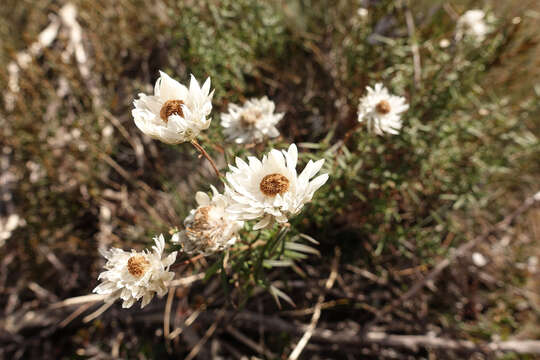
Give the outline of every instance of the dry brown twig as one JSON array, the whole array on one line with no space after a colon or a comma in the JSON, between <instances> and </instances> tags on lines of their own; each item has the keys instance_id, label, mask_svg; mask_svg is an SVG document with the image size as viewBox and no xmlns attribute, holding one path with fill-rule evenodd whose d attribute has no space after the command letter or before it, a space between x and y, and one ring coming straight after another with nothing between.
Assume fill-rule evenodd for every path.
<instances>
[{"instance_id":1,"label":"dry brown twig","mask_svg":"<svg viewBox=\"0 0 540 360\"><path fill-rule=\"evenodd\" d=\"M6 109L10 111L14 109L16 96L20 89L19 84L19 71L26 69L31 64L32 58L41 55L44 49L52 44L57 37L61 24L60 19L56 16L51 16L53 21L39 34L37 40L28 47L28 50L19 52L15 57L15 60L9 63L7 67L8 77L8 87L4 98ZM68 4L60 9L61 12L70 5Z\"/></svg>"},{"instance_id":2,"label":"dry brown twig","mask_svg":"<svg viewBox=\"0 0 540 360\"><path fill-rule=\"evenodd\" d=\"M169 285L171 287L186 286L191 284L199 280L201 280L205 277L205 273L201 273L189 276L175 280L172 280Z\"/></svg>"},{"instance_id":3,"label":"dry brown twig","mask_svg":"<svg viewBox=\"0 0 540 360\"><path fill-rule=\"evenodd\" d=\"M504 352L513 352L521 354L540 354L540 340L521 340L495 341L484 343L477 343L466 340L457 340L438 337L431 335L394 335L379 331L373 331L362 334L355 331L337 331L328 329L318 328L313 331L312 339L316 341L340 345L346 345L357 347L369 344L391 347L405 348L416 352L420 348L426 348L473 352L491 353L499 351ZM292 334L304 334L309 326L303 325L296 325L276 317L271 317L244 311L239 313L228 313L227 317L233 317L237 326L255 331L262 324L267 332L284 332Z\"/></svg>"},{"instance_id":4,"label":"dry brown twig","mask_svg":"<svg viewBox=\"0 0 540 360\"><path fill-rule=\"evenodd\" d=\"M27 328L38 327L51 323L58 323L58 327L64 327L97 303L104 300L107 296L98 294L87 295L69 298L54 303L44 309L32 311L28 311L22 315L18 313L7 316L0 324L0 329L13 334L21 331ZM205 273L201 273L174 280L170 283L170 287L188 286L191 284L204 278ZM86 323L98 317L110 307L114 303L104 303L96 310L82 319ZM74 306L79 305L76 309L70 313L63 311L57 311L60 309ZM169 339L179 335L171 333ZM47 318L47 323L42 320Z\"/></svg>"},{"instance_id":5,"label":"dry brown twig","mask_svg":"<svg viewBox=\"0 0 540 360\"><path fill-rule=\"evenodd\" d=\"M212 324L207 330L204 335L199 341L193 348L185 359L187 360L191 360L197 356L201 349L208 340L214 333L218 326L218 325L226 314L225 309L221 309L223 310L220 310L215 320Z\"/></svg>"},{"instance_id":6,"label":"dry brown twig","mask_svg":"<svg viewBox=\"0 0 540 360\"><path fill-rule=\"evenodd\" d=\"M91 95L94 105L99 106L101 102L99 95L100 92L95 80L91 76L91 72L88 55L83 43L83 33L82 28L77 20L78 11L76 6L69 2L60 8L57 15L50 14L52 19L49 25L38 35L37 40L30 45L27 50L17 53L15 60L9 63L7 67L8 77L8 88L5 97L5 106L9 111L13 110L16 96L20 89L19 82L19 72L28 68L32 62L32 59L41 56L47 48L51 46L59 36L62 31L66 32L67 44L61 56L66 59L74 55L79 72L84 80Z\"/></svg>"},{"instance_id":7,"label":"dry brown twig","mask_svg":"<svg viewBox=\"0 0 540 360\"><path fill-rule=\"evenodd\" d=\"M61 322L60 321L59 327L63 328L64 327L68 325L72 321L79 316L84 312L94 305L94 303L93 302L89 302L80 306L72 313L65 319Z\"/></svg>"},{"instance_id":8,"label":"dry brown twig","mask_svg":"<svg viewBox=\"0 0 540 360\"><path fill-rule=\"evenodd\" d=\"M139 168L143 168L144 158L144 147L139 137L140 136L134 136L128 132L128 131L117 117L113 115L107 110L103 109L103 113L105 117L107 117L114 127L118 130L125 140L129 143L133 150L136 157Z\"/></svg>"},{"instance_id":9,"label":"dry brown twig","mask_svg":"<svg viewBox=\"0 0 540 360\"><path fill-rule=\"evenodd\" d=\"M207 308L205 304L198 309L193 312L184 322L182 326L177 328L169 334L169 340L172 340L182 334L186 327L189 327L198 317L201 313L203 311Z\"/></svg>"},{"instance_id":10,"label":"dry brown twig","mask_svg":"<svg viewBox=\"0 0 540 360\"><path fill-rule=\"evenodd\" d=\"M300 340L294 349L289 356L289 360L296 360L300 355L312 336L320 317L322 304L324 303L325 298L325 294L321 293L315 306L311 321L305 332ZM327 280L325 284L325 289L328 290L333 287L333 285L337 277L337 272L341 253L340 248L336 247L335 250L335 255L332 263L332 267L330 275Z\"/></svg>"},{"instance_id":11,"label":"dry brown twig","mask_svg":"<svg viewBox=\"0 0 540 360\"><path fill-rule=\"evenodd\" d=\"M336 143L333 147L333 149L337 149L337 154L340 155L343 151L343 147L346 146L349 139L357 130L359 127L363 126L365 122L357 122L352 128L347 131L342 140Z\"/></svg>"},{"instance_id":12,"label":"dry brown twig","mask_svg":"<svg viewBox=\"0 0 540 360\"><path fill-rule=\"evenodd\" d=\"M98 317L111 307L113 304L113 302L106 302L100 306L97 310L83 318L83 322L86 323L87 323L93 320Z\"/></svg>"},{"instance_id":13,"label":"dry brown twig","mask_svg":"<svg viewBox=\"0 0 540 360\"><path fill-rule=\"evenodd\" d=\"M460 15L458 14L449 2L445 2L443 6L444 9L449 16L455 21L457 21L458 20Z\"/></svg>"},{"instance_id":14,"label":"dry brown twig","mask_svg":"<svg viewBox=\"0 0 540 360\"><path fill-rule=\"evenodd\" d=\"M56 303L54 303L49 307L52 309L60 308L64 307L92 302L102 301L105 297L104 295L96 294L90 294L88 295L80 296L76 297L68 298Z\"/></svg>"},{"instance_id":15,"label":"dry brown twig","mask_svg":"<svg viewBox=\"0 0 540 360\"><path fill-rule=\"evenodd\" d=\"M248 347L267 358L276 358L276 355L268 350L263 346L256 343L247 336L242 333L230 325L226 325L226 331L239 341L246 345Z\"/></svg>"},{"instance_id":16,"label":"dry brown twig","mask_svg":"<svg viewBox=\"0 0 540 360\"><path fill-rule=\"evenodd\" d=\"M164 333L163 332L164 338L165 338L167 343L169 342L170 328L170 319L172 307L172 305L176 291L176 287L171 287L168 294L164 313L163 327Z\"/></svg>"}]
</instances>

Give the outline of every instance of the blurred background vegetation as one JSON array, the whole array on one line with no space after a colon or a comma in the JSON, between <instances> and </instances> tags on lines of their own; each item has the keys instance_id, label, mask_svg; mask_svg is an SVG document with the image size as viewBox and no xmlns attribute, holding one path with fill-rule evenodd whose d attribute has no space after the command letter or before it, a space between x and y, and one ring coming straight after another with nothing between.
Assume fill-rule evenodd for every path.
<instances>
[{"instance_id":1,"label":"blurred background vegetation","mask_svg":"<svg viewBox=\"0 0 540 360\"><path fill-rule=\"evenodd\" d=\"M308 324L318 295L324 292L326 299L319 327L358 332L368 323L391 334L427 334L482 343L500 339L539 339L540 304L538 258L540 254L540 211L534 208L520 216L512 226L487 237L411 298L379 318L376 314L402 295L460 245L489 229L540 188L540 32L540 6L536 0L477 1L305 0L279 1L231 0L117 0L74 1L85 56L78 55L73 36L75 28L58 17L65 2L49 0L4 0L0 10L0 85L2 89L0 121L0 216L19 215L19 223L0 251L1 355L7 358L185 358L213 323L219 309L234 309L238 302L211 280L175 290L174 323L182 323L209 297L216 299L191 327L170 341L163 340L163 299L144 309L121 310L119 304L88 324L78 319L64 323L72 311L39 312L58 300L91 293L103 262L97 249L113 246L143 248L153 235L180 225L194 202L193 193L219 183L190 146L169 146L146 138L135 128L130 113L136 93L151 91L160 69L185 82L191 72L200 80L210 75L215 90L213 124L202 140L224 169L228 158L297 142L303 160L325 157L330 179L294 225L319 241L320 257L310 257L292 269L272 269L268 277L297 304L278 307L267 292L255 292L241 310L294 324ZM268 95L286 115L280 125L282 137L254 150L225 146L219 124L219 113L231 102ZM290 331L254 326L221 324L196 355L202 358L280 357L290 352L299 337ZM415 349L368 343L336 346L315 338L304 350L303 358L402 358L451 359L500 357L498 352L422 347ZM392 137L377 137L356 126L358 100L374 82L382 82L395 94L406 96L410 104L402 134ZM441 48L441 39L453 40L456 18L470 8L484 8L496 16L495 30L479 48L460 43ZM41 31L55 23L60 24L53 42L32 54ZM205 259L180 268L186 276L208 267ZM323 287L336 259L338 272L336 285L329 291ZM13 64L18 64L18 92L12 92ZM535 357L509 353L507 359ZM22 67L21 52L32 56ZM367 18L358 14L358 8L368 8Z\"/></svg>"}]
</instances>

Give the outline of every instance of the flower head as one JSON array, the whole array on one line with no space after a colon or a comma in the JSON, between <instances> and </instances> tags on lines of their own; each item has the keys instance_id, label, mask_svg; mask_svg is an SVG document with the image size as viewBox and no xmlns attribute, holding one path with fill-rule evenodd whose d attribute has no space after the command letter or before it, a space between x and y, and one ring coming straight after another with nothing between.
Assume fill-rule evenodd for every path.
<instances>
[{"instance_id":1,"label":"flower head","mask_svg":"<svg viewBox=\"0 0 540 360\"><path fill-rule=\"evenodd\" d=\"M450 40L445 38L444 38L439 41L439 47L443 49L444 49L448 48L451 44Z\"/></svg>"},{"instance_id":2,"label":"flower head","mask_svg":"<svg viewBox=\"0 0 540 360\"><path fill-rule=\"evenodd\" d=\"M194 140L201 131L209 127L211 119L206 117L210 114L212 107L211 101L213 94L210 90L210 78L207 79L201 88L192 74L189 89L164 73L160 71L160 77L156 82L154 89L154 95L139 94L139 98L134 101L134 108L132 112L136 126L143 132L153 138L169 144L174 144Z\"/></svg>"},{"instance_id":3,"label":"flower head","mask_svg":"<svg viewBox=\"0 0 540 360\"><path fill-rule=\"evenodd\" d=\"M400 114L408 109L405 98L397 96L390 95L388 91L381 83L377 83L374 88L367 87L367 93L360 101L358 109L358 122L367 121L369 129L380 135L386 133L397 134L402 126L401 116Z\"/></svg>"},{"instance_id":4,"label":"flower head","mask_svg":"<svg viewBox=\"0 0 540 360\"><path fill-rule=\"evenodd\" d=\"M253 229L260 229L269 225L274 220L281 223L287 222L288 218L299 213L305 203L310 202L314 194L328 179L328 174L323 174L312 179L320 170L324 162L324 158L315 162L310 160L300 175L297 174L296 168L298 155L296 145L292 144L287 151L272 150L260 160L254 157L248 157L248 163L236 157L236 166L230 165L230 172L226 174L227 183L226 192L233 202L227 209L236 217L242 220L260 219Z\"/></svg>"},{"instance_id":5,"label":"flower head","mask_svg":"<svg viewBox=\"0 0 540 360\"><path fill-rule=\"evenodd\" d=\"M476 9L474 10L470 10L466 12L458 19L456 27L456 33L455 38L458 42L464 38L470 38L473 42L478 43L482 42L486 36L491 30L490 26L486 22L486 13L482 10Z\"/></svg>"},{"instance_id":6,"label":"flower head","mask_svg":"<svg viewBox=\"0 0 540 360\"><path fill-rule=\"evenodd\" d=\"M0 217L0 246L4 245L5 241L11 237L12 233L23 221L17 214L11 214L7 217Z\"/></svg>"},{"instance_id":7,"label":"flower head","mask_svg":"<svg viewBox=\"0 0 540 360\"><path fill-rule=\"evenodd\" d=\"M174 272L168 271L170 266L176 261L177 252L170 253L166 258L162 258L165 242L163 235L158 236L154 237L155 244L152 248L153 252L146 250L142 252L137 252L134 250L127 252L117 248L113 248L107 251L102 251L102 255L107 259L103 272L99 275L98 280L102 280L101 284L96 287L93 292L100 294L108 295L106 301L112 302L119 298L123 300L122 308L130 308L135 302L142 298L141 308L145 307L152 299L156 293L160 297L164 296L168 291L168 283L174 278Z\"/></svg>"},{"instance_id":8,"label":"flower head","mask_svg":"<svg viewBox=\"0 0 540 360\"><path fill-rule=\"evenodd\" d=\"M198 206L196 209L191 210L190 214L184 221L185 230L174 234L171 241L182 245L183 249L186 253L196 253L209 254L226 249L235 243L237 239L237 232L243 227L243 222L233 219L230 214L226 211L229 204L228 197L218 193L217 189L212 186L213 195L211 199L205 192L197 192L196 199Z\"/></svg>"},{"instance_id":9,"label":"flower head","mask_svg":"<svg viewBox=\"0 0 540 360\"><path fill-rule=\"evenodd\" d=\"M259 99L254 98L246 101L242 107L235 104L230 104L228 108L228 113L221 114L221 124L228 139L240 144L247 143L257 143L262 141L266 137L274 138L280 134L275 125L283 118L284 113L274 113L275 108L275 104L265 96Z\"/></svg>"},{"instance_id":10,"label":"flower head","mask_svg":"<svg viewBox=\"0 0 540 360\"><path fill-rule=\"evenodd\" d=\"M369 12L367 8L360 7L357 11L357 14L360 18L365 19L369 14Z\"/></svg>"}]
</instances>

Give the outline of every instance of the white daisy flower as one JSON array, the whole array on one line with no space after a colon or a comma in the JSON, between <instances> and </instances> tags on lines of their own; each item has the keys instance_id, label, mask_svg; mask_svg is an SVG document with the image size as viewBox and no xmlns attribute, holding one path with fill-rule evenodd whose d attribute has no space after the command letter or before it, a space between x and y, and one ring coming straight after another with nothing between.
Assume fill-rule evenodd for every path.
<instances>
[{"instance_id":1,"label":"white daisy flower","mask_svg":"<svg viewBox=\"0 0 540 360\"><path fill-rule=\"evenodd\" d=\"M3 246L6 240L8 240L11 236L13 231L23 222L17 214L11 214L5 218L0 216L0 246Z\"/></svg>"},{"instance_id":2,"label":"white daisy flower","mask_svg":"<svg viewBox=\"0 0 540 360\"><path fill-rule=\"evenodd\" d=\"M209 127L211 119L206 117L211 113L213 92L210 92L210 78L207 79L201 88L192 74L189 89L164 73L160 71L160 77L156 82L154 89L154 95L139 94L139 99L134 100L134 108L132 112L136 126L143 132L153 138L169 144L176 144L193 140L198 136L201 131Z\"/></svg>"},{"instance_id":3,"label":"white daisy flower","mask_svg":"<svg viewBox=\"0 0 540 360\"><path fill-rule=\"evenodd\" d=\"M488 33L491 31L491 27L486 23L486 13L482 10L477 9L473 10L470 10L464 13L457 21L455 38L458 42L464 38L468 38L474 41L474 42L479 43L483 41Z\"/></svg>"},{"instance_id":4,"label":"white daisy flower","mask_svg":"<svg viewBox=\"0 0 540 360\"><path fill-rule=\"evenodd\" d=\"M122 308L130 308L135 302L142 298L141 308L145 307L152 299L156 293L160 297L164 296L168 291L168 284L173 278L176 273L168 271L170 266L176 261L177 252L173 252L165 258L162 258L165 242L163 235L154 237L155 244L152 248L153 252L146 250L142 252L137 252L134 250L127 252L117 248L113 248L108 251L102 251L102 255L108 260L104 267L105 270L97 278L103 282L92 291L99 294L108 295L105 301L112 302L119 298L123 300Z\"/></svg>"},{"instance_id":5,"label":"white daisy flower","mask_svg":"<svg viewBox=\"0 0 540 360\"><path fill-rule=\"evenodd\" d=\"M328 180L328 174L322 174L311 180L319 171L324 163L324 158L315 162L310 160L299 176L296 171L298 155L296 145L292 144L287 151L271 150L261 161L254 157L248 157L248 163L236 157L236 166L229 165L231 171L225 175L229 186L226 186L226 192L234 202L228 207L228 211L241 220L249 220L262 218L253 228L259 229L269 226L274 219L281 224L287 222L288 218L299 213L305 203L310 202L315 192Z\"/></svg>"},{"instance_id":6,"label":"white daisy flower","mask_svg":"<svg viewBox=\"0 0 540 360\"><path fill-rule=\"evenodd\" d=\"M439 47L443 49L444 49L448 48L451 44L450 40L445 38L444 38L439 41Z\"/></svg>"},{"instance_id":7,"label":"white daisy flower","mask_svg":"<svg viewBox=\"0 0 540 360\"><path fill-rule=\"evenodd\" d=\"M401 114L409 108L404 97L390 95L388 91L381 83L377 83L374 88L367 87L367 93L360 101L358 109L358 122L367 121L368 129L379 135L385 133L398 134L402 126Z\"/></svg>"},{"instance_id":8,"label":"white daisy flower","mask_svg":"<svg viewBox=\"0 0 540 360\"><path fill-rule=\"evenodd\" d=\"M232 141L239 144L261 142L265 137L273 138L278 136L279 132L275 125L283 118L284 113L274 113L275 108L275 104L265 96L259 99L255 98L246 101L242 107L236 104L229 104L228 113L221 114L221 124L224 129L224 134Z\"/></svg>"},{"instance_id":9,"label":"white daisy flower","mask_svg":"<svg viewBox=\"0 0 540 360\"><path fill-rule=\"evenodd\" d=\"M367 17L369 14L369 12L367 8L360 7L359 9L358 7L357 14L358 16L363 19L367 18Z\"/></svg>"},{"instance_id":10,"label":"white daisy flower","mask_svg":"<svg viewBox=\"0 0 540 360\"><path fill-rule=\"evenodd\" d=\"M185 230L174 234L171 241L182 245L184 251L189 254L194 253L200 253L208 255L228 248L236 242L237 238L237 233L243 226L243 222L233 219L230 214L226 211L230 201L227 196L218 193L217 189L212 186L213 195L211 199L205 192L197 192L196 196L196 200L199 206L195 209L191 210L190 214L184 221Z\"/></svg>"}]
</instances>

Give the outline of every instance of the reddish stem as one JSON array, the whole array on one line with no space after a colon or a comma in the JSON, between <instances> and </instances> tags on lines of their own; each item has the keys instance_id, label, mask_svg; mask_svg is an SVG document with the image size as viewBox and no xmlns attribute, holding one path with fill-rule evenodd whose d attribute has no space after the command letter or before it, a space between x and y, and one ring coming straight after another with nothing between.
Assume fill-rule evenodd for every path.
<instances>
[{"instance_id":1,"label":"reddish stem","mask_svg":"<svg viewBox=\"0 0 540 360\"><path fill-rule=\"evenodd\" d=\"M220 179L222 176L217 167L215 163L209 155L199 143L194 139L191 142L193 145L201 154L203 156L209 161L216 174Z\"/></svg>"}]
</instances>

